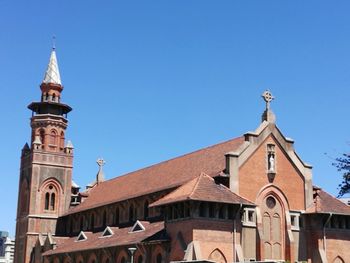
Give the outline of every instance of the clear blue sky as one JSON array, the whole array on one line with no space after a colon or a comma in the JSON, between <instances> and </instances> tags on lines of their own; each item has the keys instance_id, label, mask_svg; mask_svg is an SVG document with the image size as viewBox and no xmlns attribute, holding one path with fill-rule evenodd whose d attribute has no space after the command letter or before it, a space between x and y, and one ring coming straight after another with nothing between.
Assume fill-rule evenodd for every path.
<instances>
[{"instance_id":1,"label":"clear blue sky","mask_svg":"<svg viewBox=\"0 0 350 263\"><path fill-rule=\"evenodd\" d=\"M96 159L101 156L106 160L105 173L109 178L241 135L258 127L264 104L260 96L265 89L270 89L276 98L272 105L279 127L285 135L295 140L295 148L303 160L313 165L313 183L336 195L341 176L331 165L332 160L323 153L335 157L344 151L349 151L350 41L350 1L203 1L180 0L166 1L20 1L0 0L0 90L2 107L1 142L0 152L1 160L1 203L0 230L8 230L14 237L20 156L21 147L30 139L29 119L32 113L25 107L31 102L40 99L40 85L48 62L52 35L57 37L57 55L64 87L63 100L75 109L69 116L70 125L67 136L75 145L74 180L83 187L94 179L97 171Z\"/></svg>"}]
</instances>

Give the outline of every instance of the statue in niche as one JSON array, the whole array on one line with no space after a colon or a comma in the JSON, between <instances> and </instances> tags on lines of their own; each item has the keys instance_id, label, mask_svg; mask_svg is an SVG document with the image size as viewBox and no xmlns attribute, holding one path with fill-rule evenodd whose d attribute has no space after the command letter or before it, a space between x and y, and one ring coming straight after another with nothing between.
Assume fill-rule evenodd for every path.
<instances>
[{"instance_id":1,"label":"statue in niche","mask_svg":"<svg viewBox=\"0 0 350 263\"><path fill-rule=\"evenodd\" d=\"M274 154L269 154L268 161L268 171L271 172L275 172L275 163Z\"/></svg>"}]
</instances>

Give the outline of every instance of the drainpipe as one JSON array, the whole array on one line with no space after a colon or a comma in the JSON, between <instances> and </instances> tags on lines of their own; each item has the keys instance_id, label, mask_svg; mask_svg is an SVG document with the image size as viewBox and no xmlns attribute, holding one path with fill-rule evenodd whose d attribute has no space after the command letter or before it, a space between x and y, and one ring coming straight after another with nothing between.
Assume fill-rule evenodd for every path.
<instances>
[{"instance_id":1,"label":"drainpipe","mask_svg":"<svg viewBox=\"0 0 350 263\"><path fill-rule=\"evenodd\" d=\"M329 222L333 214L331 212L327 220L324 225L323 230L323 247L326 255L327 255L326 250L327 252L326 239L326 226Z\"/></svg>"},{"instance_id":2,"label":"drainpipe","mask_svg":"<svg viewBox=\"0 0 350 263\"><path fill-rule=\"evenodd\" d=\"M240 206L236 214L234 221L234 262L237 262L237 243L236 238L237 240L236 235L237 235L236 232L236 226L237 214L238 216L242 208L242 203L240 203Z\"/></svg>"}]
</instances>

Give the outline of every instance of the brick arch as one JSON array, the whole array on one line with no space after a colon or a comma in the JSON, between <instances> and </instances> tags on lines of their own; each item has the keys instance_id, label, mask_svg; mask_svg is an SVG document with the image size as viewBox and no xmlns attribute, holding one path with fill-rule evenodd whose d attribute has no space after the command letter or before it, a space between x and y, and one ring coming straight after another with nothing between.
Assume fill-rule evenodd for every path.
<instances>
[{"instance_id":1,"label":"brick arch","mask_svg":"<svg viewBox=\"0 0 350 263\"><path fill-rule=\"evenodd\" d=\"M104 256L103 254L101 262L104 263L112 263L112 257L109 252L108 253L104 253Z\"/></svg>"},{"instance_id":2,"label":"brick arch","mask_svg":"<svg viewBox=\"0 0 350 263\"><path fill-rule=\"evenodd\" d=\"M259 204L259 200L261 202L264 198L270 194L273 195L282 203L284 210L289 210L289 203L287 198L280 188L272 184L268 184L259 191L256 198L256 203Z\"/></svg>"},{"instance_id":3,"label":"brick arch","mask_svg":"<svg viewBox=\"0 0 350 263\"><path fill-rule=\"evenodd\" d=\"M60 192L64 193L63 187L61 183L55 178L53 177L51 177L49 178L42 182L42 183L39 190L40 191L49 185L50 183L54 185Z\"/></svg>"},{"instance_id":4,"label":"brick arch","mask_svg":"<svg viewBox=\"0 0 350 263\"><path fill-rule=\"evenodd\" d=\"M60 149L63 150L65 145L64 146L65 140L65 135L64 131L61 131L59 138L59 141Z\"/></svg>"},{"instance_id":5,"label":"brick arch","mask_svg":"<svg viewBox=\"0 0 350 263\"><path fill-rule=\"evenodd\" d=\"M142 261L141 261L142 263L146 262L146 256L142 253L140 249L136 250L136 251L134 255L134 261L135 263L139 263L139 257L142 257Z\"/></svg>"},{"instance_id":6,"label":"brick arch","mask_svg":"<svg viewBox=\"0 0 350 263\"><path fill-rule=\"evenodd\" d=\"M84 263L84 259L82 255L80 254L79 254L75 257L75 261L73 262L78 263Z\"/></svg>"},{"instance_id":7,"label":"brick arch","mask_svg":"<svg viewBox=\"0 0 350 263\"><path fill-rule=\"evenodd\" d=\"M331 262L334 263L345 263L345 261L339 256L338 256Z\"/></svg>"},{"instance_id":8,"label":"brick arch","mask_svg":"<svg viewBox=\"0 0 350 263\"><path fill-rule=\"evenodd\" d=\"M208 259L218 263L227 263L226 257L225 257L223 253L220 249L217 248L213 250L210 254Z\"/></svg>"},{"instance_id":9,"label":"brick arch","mask_svg":"<svg viewBox=\"0 0 350 263\"><path fill-rule=\"evenodd\" d=\"M36 136L40 136L39 137L42 144L43 145L47 144L46 143L46 138L47 140L46 135L47 137L45 129L42 127L40 128L38 128L37 131Z\"/></svg>"},{"instance_id":10,"label":"brick arch","mask_svg":"<svg viewBox=\"0 0 350 263\"><path fill-rule=\"evenodd\" d=\"M121 250L118 255L116 261L116 263L122 263L122 260L124 256L125 262L123 263L127 263L128 261L128 254L125 250Z\"/></svg>"},{"instance_id":11,"label":"brick arch","mask_svg":"<svg viewBox=\"0 0 350 263\"><path fill-rule=\"evenodd\" d=\"M159 254L161 257L161 263L165 262L165 252L163 248L161 246L157 245L154 249L152 253L152 261L150 262L155 263L159 263Z\"/></svg>"},{"instance_id":12,"label":"brick arch","mask_svg":"<svg viewBox=\"0 0 350 263\"><path fill-rule=\"evenodd\" d=\"M91 253L87 262L88 263L97 263L97 257L95 253Z\"/></svg>"},{"instance_id":13,"label":"brick arch","mask_svg":"<svg viewBox=\"0 0 350 263\"><path fill-rule=\"evenodd\" d=\"M43 182L39 190L40 193L41 191L41 203L40 201L41 207L41 211L50 212L58 212L59 214L60 208L60 197L63 192L61 185L55 178L49 178Z\"/></svg>"}]
</instances>

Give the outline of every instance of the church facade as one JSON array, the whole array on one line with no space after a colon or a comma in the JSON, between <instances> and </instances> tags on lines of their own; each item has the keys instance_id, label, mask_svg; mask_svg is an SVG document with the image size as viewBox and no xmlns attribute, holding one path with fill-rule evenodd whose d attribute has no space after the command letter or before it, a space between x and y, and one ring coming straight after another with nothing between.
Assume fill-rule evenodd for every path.
<instances>
[{"instance_id":1,"label":"church facade","mask_svg":"<svg viewBox=\"0 0 350 263\"><path fill-rule=\"evenodd\" d=\"M62 87L58 68L55 50L53 50L45 77L41 85L41 101L31 103L28 107L33 113L31 119L31 142L22 148L17 215L15 263L39 262L56 263L124 263L128 262L147 263L188 262L252 262L256 261L333 263L350 262L350 207L330 195L312 183L312 167L303 161L294 151L293 140L284 136L277 126L270 105L273 98L268 90L262 95L266 105L261 122L256 130L230 140L106 181L103 175L103 160L98 160L99 169L95 181L82 191L72 180L74 146L64 138L68 124L67 115L72 109L61 101Z\"/></svg>"}]
</instances>

